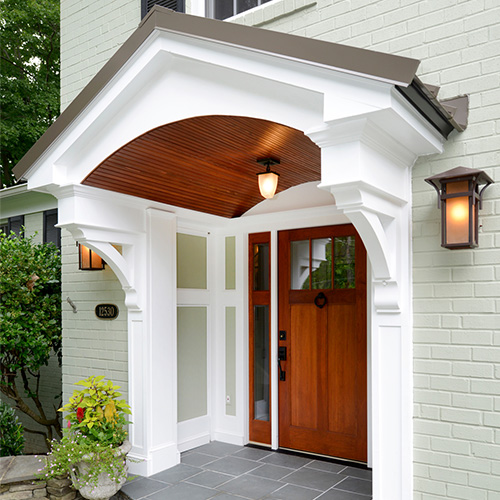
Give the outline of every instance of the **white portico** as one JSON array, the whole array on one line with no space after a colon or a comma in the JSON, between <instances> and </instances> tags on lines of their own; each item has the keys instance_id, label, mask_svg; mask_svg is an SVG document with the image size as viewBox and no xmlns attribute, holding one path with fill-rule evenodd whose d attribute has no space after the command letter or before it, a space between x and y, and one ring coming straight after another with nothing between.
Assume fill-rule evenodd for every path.
<instances>
[{"instance_id":1,"label":"white portico","mask_svg":"<svg viewBox=\"0 0 500 500\"><path fill-rule=\"evenodd\" d=\"M368 254L367 316L368 354L368 462L374 472L374 499L395 500L412 497L412 399L410 231L410 170L418 156L440 152L450 129L458 127L415 77L417 61L280 34L186 16L155 7L134 34L18 165L16 174L27 179L29 189L51 193L58 199L59 225L69 230L76 241L96 251L116 274L125 292L128 322L128 358L129 400L134 414L131 435L134 456L144 461L134 465L136 472L148 476L179 462L179 452L213 439L240 444L249 442L248 234L267 232L270 240L270 360L276 360L278 345L278 231L353 223ZM178 424L178 306L206 308L206 413ZM177 232L206 239L206 288L179 288L177 278ZM280 161L280 186L285 187L274 199L258 203L257 180L238 159L245 152L248 166L255 163L257 154L291 150L302 140L289 162ZM237 397L234 413L226 413L227 343L227 307L235 314L234 380ZM272 361L270 373L271 400L270 445L279 448L278 368ZM235 286L226 288L227 238L234 238ZM320 164L309 155L304 170L296 159L307 149L319 148ZM208 140L219 157L212 167L205 152ZM232 141L223 140L246 129L248 152L243 149L245 133ZM147 145L165 143L162 153Z\"/></svg>"}]
</instances>

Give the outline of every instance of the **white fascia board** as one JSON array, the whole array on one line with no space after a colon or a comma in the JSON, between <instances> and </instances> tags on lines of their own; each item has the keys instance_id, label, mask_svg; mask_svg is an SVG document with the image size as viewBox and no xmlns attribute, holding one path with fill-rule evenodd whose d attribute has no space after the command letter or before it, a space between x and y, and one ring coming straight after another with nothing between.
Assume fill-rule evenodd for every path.
<instances>
[{"instance_id":1,"label":"white fascia board","mask_svg":"<svg viewBox=\"0 0 500 500\"><path fill-rule=\"evenodd\" d=\"M0 190L0 220L6 219L10 217L29 214L57 208L57 199L48 194L37 192L32 192L28 191L26 183L18 186L14 186Z\"/></svg>"}]
</instances>

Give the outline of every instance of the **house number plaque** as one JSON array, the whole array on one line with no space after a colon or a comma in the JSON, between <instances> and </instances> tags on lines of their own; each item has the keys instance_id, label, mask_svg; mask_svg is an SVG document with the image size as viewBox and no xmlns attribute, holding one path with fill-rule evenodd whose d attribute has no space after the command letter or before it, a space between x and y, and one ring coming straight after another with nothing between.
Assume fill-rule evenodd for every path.
<instances>
[{"instance_id":1,"label":"house number plaque","mask_svg":"<svg viewBox=\"0 0 500 500\"><path fill-rule=\"evenodd\" d=\"M118 307L113 304L100 304L95 307L95 313L98 318L101 319L111 320L117 318L119 311Z\"/></svg>"}]
</instances>

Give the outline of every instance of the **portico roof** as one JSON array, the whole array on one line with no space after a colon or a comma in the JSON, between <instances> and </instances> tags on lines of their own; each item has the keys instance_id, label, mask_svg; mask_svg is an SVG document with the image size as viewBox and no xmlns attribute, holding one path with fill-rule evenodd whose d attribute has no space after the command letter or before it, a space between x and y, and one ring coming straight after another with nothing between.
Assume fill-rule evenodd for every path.
<instances>
[{"instance_id":1,"label":"portico roof","mask_svg":"<svg viewBox=\"0 0 500 500\"><path fill-rule=\"evenodd\" d=\"M312 39L183 14L180 14L156 5L141 23L138 28L21 160L13 170L17 178L21 179L32 166L105 87L155 30L165 31L193 38L241 48L258 53L271 54L284 58L334 70L343 73L394 84L411 104L445 137L454 129L463 130L463 126L455 122L449 108L445 109L420 81L415 75L419 64L418 60Z\"/></svg>"}]
</instances>

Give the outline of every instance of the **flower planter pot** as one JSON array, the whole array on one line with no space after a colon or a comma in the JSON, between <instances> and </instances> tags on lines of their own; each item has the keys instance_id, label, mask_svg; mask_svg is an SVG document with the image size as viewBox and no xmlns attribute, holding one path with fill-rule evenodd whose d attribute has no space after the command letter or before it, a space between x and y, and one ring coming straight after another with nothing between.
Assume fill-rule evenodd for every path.
<instances>
[{"instance_id":1,"label":"flower planter pot","mask_svg":"<svg viewBox=\"0 0 500 500\"><path fill-rule=\"evenodd\" d=\"M70 473L73 485L80 493L82 497L88 500L107 500L119 491L125 482L128 469L128 465L126 461L126 456L132 447L130 442L127 439L123 444L116 449L116 455L124 458L120 463L119 468L112 476L121 478L117 482L105 472L99 475L97 483L93 483L81 485L78 478L87 474L92 460L94 456L85 456L83 461L76 464L76 471Z\"/></svg>"}]
</instances>

